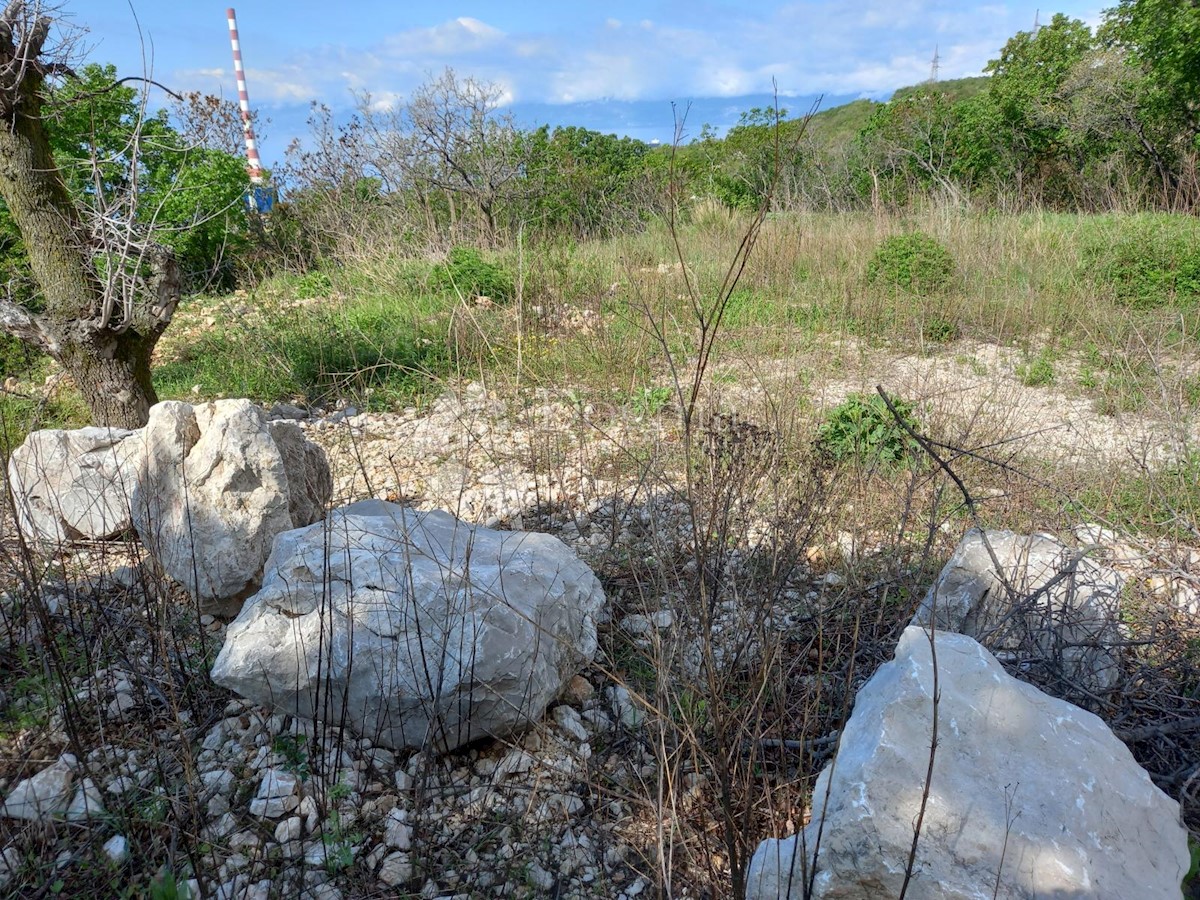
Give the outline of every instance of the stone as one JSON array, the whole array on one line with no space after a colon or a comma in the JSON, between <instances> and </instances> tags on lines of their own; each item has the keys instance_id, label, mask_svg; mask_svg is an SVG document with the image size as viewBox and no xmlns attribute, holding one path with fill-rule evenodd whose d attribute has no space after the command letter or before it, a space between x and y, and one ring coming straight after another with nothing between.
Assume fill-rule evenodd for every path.
<instances>
[{"instance_id":1,"label":"stone","mask_svg":"<svg viewBox=\"0 0 1200 900\"><path fill-rule=\"evenodd\" d=\"M301 836L303 823L299 816L292 816L278 824L274 832L274 838L277 843L284 844L297 839Z\"/></svg>"},{"instance_id":2,"label":"stone","mask_svg":"<svg viewBox=\"0 0 1200 900\"><path fill-rule=\"evenodd\" d=\"M272 768L264 772L256 797L260 799L271 799L288 797L295 794L299 781L298 777L294 773Z\"/></svg>"},{"instance_id":3,"label":"stone","mask_svg":"<svg viewBox=\"0 0 1200 900\"><path fill-rule=\"evenodd\" d=\"M998 871L1000 900L1039 897L1083 897L1106 900L1135 897L1176 897L1189 863L1187 832L1180 823L1179 805L1157 788L1107 726L1096 716L1008 675L993 655L968 635L940 632L936 637L938 743L910 897L932 900L992 897ZM816 900L868 900L899 895L926 777L933 723L934 663L927 631L910 625L900 639L894 660L882 666L859 692L833 761L821 772L813 789L813 818L801 836L766 840L758 846L747 873L747 900L806 898L801 873L820 832L820 849L812 896Z\"/></svg>"},{"instance_id":4,"label":"stone","mask_svg":"<svg viewBox=\"0 0 1200 900\"><path fill-rule=\"evenodd\" d=\"M104 843L103 850L111 863L118 866L122 865L129 858L128 840L122 835L115 835Z\"/></svg>"},{"instance_id":5,"label":"stone","mask_svg":"<svg viewBox=\"0 0 1200 900\"><path fill-rule=\"evenodd\" d=\"M261 587L230 626L212 673L217 683L279 712L314 719L319 712L348 726L377 745L397 749L430 747L444 752L484 737L499 737L530 727L594 654L597 646L595 617L605 600L597 577L564 544L549 535L494 531L465 523L441 511L421 512L370 499L338 510L324 523L278 536Z\"/></svg>"},{"instance_id":6,"label":"stone","mask_svg":"<svg viewBox=\"0 0 1200 900\"><path fill-rule=\"evenodd\" d=\"M571 707L566 705L561 705L554 708L552 715L555 722L564 733L580 742L585 742L589 739L589 735L581 720L579 713Z\"/></svg>"},{"instance_id":7,"label":"stone","mask_svg":"<svg viewBox=\"0 0 1200 900\"><path fill-rule=\"evenodd\" d=\"M411 825L407 823L404 811L400 809L393 809L388 815L385 821L385 843L389 846L401 851L407 851L411 849L413 830Z\"/></svg>"},{"instance_id":8,"label":"stone","mask_svg":"<svg viewBox=\"0 0 1200 900\"><path fill-rule=\"evenodd\" d=\"M9 845L0 854L0 889L6 887L14 874L20 871L22 859L20 851L17 847Z\"/></svg>"},{"instance_id":9,"label":"stone","mask_svg":"<svg viewBox=\"0 0 1200 900\"><path fill-rule=\"evenodd\" d=\"M1004 661L1019 668L1028 678L1061 696L1102 693L1112 689L1120 677L1120 633L1119 602L1124 576L1044 534L1026 536L1007 531L970 529L917 610L911 624L925 627L934 621L939 629L973 636Z\"/></svg>"},{"instance_id":10,"label":"stone","mask_svg":"<svg viewBox=\"0 0 1200 900\"><path fill-rule=\"evenodd\" d=\"M394 852L385 858L382 863L378 874L379 880L390 887L397 887L409 881L413 876L413 867L408 853L402 852Z\"/></svg>"},{"instance_id":11,"label":"stone","mask_svg":"<svg viewBox=\"0 0 1200 900\"><path fill-rule=\"evenodd\" d=\"M261 410L247 400L222 400L196 406L172 400L153 406L143 436L145 453L133 494L133 520L142 542L164 571L198 600L202 614L235 615L243 599L257 589L274 539L280 533L308 525L319 518L332 492L331 474L322 450L306 441L298 426L288 421L267 422Z\"/></svg>"},{"instance_id":12,"label":"stone","mask_svg":"<svg viewBox=\"0 0 1200 900\"><path fill-rule=\"evenodd\" d=\"M8 473L19 526L27 538L46 547L56 547L70 541L115 539L133 530L129 501L143 454L139 432L114 428L88 427L75 430L45 430L32 432L9 458Z\"/></svg>"},{"instance_id":13,"label":"stone","mask_svg":"<svg viewBox=\"0 0 1200 900\"><path fill-rule=\"evenodd\" d=\"M37 774L18 783L8 796L0 812L4 817L33 821L44 821L65 813L73 796L75 758L69 754L63 754L57 761Z\"/></svg>"},{"instance_id":14,"label":"stone","mask_svg":"<svg viewBox=\"0 0 1200 900\"><path fill-rule=\"evenodd\" d=\"M84 778L76 790L73 798L65 811L65 818L69 821L84 821L104 815L106 811L101 798L101 793L94 781L90 778Z\"/></svg>"}]
</instances>

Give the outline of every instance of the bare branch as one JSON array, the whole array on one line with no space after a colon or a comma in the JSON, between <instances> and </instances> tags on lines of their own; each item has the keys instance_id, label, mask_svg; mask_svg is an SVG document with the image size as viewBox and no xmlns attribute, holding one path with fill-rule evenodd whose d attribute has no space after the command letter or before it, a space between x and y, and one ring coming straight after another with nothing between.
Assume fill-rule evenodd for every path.
<instances>
[{"instance_id":1,"label":"bare branch","mask_svg":"<svg viewBox=\"0 0 1200 900\"><path fill-rule=\"evenodd\" d=\"M36 346L45 352L52 355L60 350L58 342L44 325L40 319L19 305L8 300L0 300L0 331L18 338Z\"/></svg>"}]
</instances>

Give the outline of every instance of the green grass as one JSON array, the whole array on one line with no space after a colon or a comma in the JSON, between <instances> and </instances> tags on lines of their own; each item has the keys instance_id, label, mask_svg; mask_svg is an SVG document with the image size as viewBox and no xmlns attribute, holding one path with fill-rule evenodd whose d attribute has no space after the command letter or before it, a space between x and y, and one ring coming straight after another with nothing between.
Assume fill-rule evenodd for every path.
<instances>
[{"instance_id":1,"label":"green grass","mask_svg":"<svg viewBox=\"0 0 1200 900\"><path fill-rule=\"evenodd\" d=\"M1200 452L1194 451L1187 459L1153 472L1146 471L1134 476L1122 475L1109 484L1085 487L1080 496L1081 506L1111 521L1119 528L1138 533L1148 533L1186 541L1193 540L1200 525Z\"/></svg>"},{"instance_id":2,"label":"green grass","mask_svg":"<svg viewBox=\"0 0 1200 900\"><path fill-rule=\"evenodd\" d=\"M367 284L360 272L333 277L331 287L342 285L356 292L352 299L320 301L300 308L282 308L271 300L271 290L286 291L294 283L286 279L279 285L267 285L261 312L217 327L192 340L174 342L167 360L154 371L160 397L186 399L221 396L249 397L262 402L287 401L321 404L345 397L369 408L382 409L414 402L452 372L458 348L450 343L448 321L457 301L444 294L423 290L402 275L400 285Z\"/></svg>"}]
</instances>

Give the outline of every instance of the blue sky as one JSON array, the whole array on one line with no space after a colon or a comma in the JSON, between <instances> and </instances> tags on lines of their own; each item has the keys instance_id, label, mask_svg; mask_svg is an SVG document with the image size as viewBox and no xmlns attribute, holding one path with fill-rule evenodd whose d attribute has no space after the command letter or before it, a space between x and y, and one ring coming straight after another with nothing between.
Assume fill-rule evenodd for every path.
<instances>
[{"instance_id":1,"label":"blue sky","mask_svg":"<svg viewBox=\"0 0 1200 900\"><path fill-rule=\"evenodd\" d=\"M883 99L895 89L927 78L936 45L943 79L977 74L1009 36L1058 11L1096 24L1105 0L1060 0L1056 8L1037 8L1047 0L975 2L951 0L744 0L740 2L597 0L522 2L361 0L354 3L308 0L244 0L235 3L251 101L267 119L264 162L278 162L291 137L302 136L309 102L317 99L344 116L354 106L354 96L369 93L377 105L396 103L429 75L446 67L498 84L522 123L578 124L650 140L672 138L671 101L694 102L689 124L696 133L704 121L723 128L735 123L740 111L768 99L775 79L783 104L797 111L820 93L828 105L862 96ZM156 79L177 90L198 90L237 99L224 9L229 3L171 0L66 0L63 11L89 32L83 42L91 60L116 63L120 74L141 74L144 55Z\"/></svg>"}]
</instances>

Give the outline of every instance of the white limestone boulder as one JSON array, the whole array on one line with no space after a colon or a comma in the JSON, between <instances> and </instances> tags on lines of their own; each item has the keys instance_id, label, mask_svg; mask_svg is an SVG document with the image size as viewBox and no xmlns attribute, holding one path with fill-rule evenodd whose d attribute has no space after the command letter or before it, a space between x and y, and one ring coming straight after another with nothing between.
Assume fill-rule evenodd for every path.
<instances>
[{"instance_id":1,"label":"white limestone boulder","mask_svg":"<svg viewBox=\"0 0 1200 900\"><path fill-rule=\"evenodd\" d=\"M1118 606L1125 579L1120 573L1044 534L1021 535L1008 531L972 529L968 531L920 605L911 623L923 627L935 622L939 629L971 635L1004 661L1028 674L1029 678L1060 696L1097 694L1111 690L1119 680L1122 638Z\"/></svg>"},{"instance_id":2,"label":"white limestone boulder","mask_svg":"<svg viewBox=\"0 0 1200 900\"><path fill-rule=\"evenodd\" d=\"M962 900L984 898L1081 897L1097 900L1180 896L1180 885L1190 860L1178 804L1158 789L1100 718L1011 677L990 653L966 635L940 632L936 637L938 745L913 880L906 895L914 900ZM817 900L872 900L899 895L926 776L933 722L934 664L927 632L911 625L901 636L894 660L882 666L861 690L840 739L836 757L819 775L813 792L813 819L800 835L760 843L747 875L749 900L805 898L803 870L812 871L812 850L821 839L812 895Z\"/></svg>"},{"instance_id":3,"label":"white limestone boulder","mask_svg":"<svg viewBox=\"0 0 1200 900\"><path fill-rule=\"evenodd\" d=\"M131 532L130 499L141 457L140 432L111 428L88 427L75 430L45 430L32 432L12 454L8 464L8 475L16 510L17 522L26 538L48 550L76 540L110 540Z\"/></svg>"},{"instance_id":4,"label":"white limestone boulder","mask_svg":"<svg viewBox=\"0 0 1200 900\"><path fill-rule=\"evenodd\" d=\"M169 576L183 585L199 602L202 612L236 614L244 598L257 589L275 535L310 524L321 516L333 488L325 453L305 439L297 426L288 422L267 422L262 411L247 400L222 400L196 406L172 400L155 405L143 433L144 455L133 494L133 521L144 546Z\"/></svg>"},{"instance_id":5,"label":"white limestone boulder","mask_svg":"<svg viewBox=\"0 0 1200 900\"><path fill-rule=\"evenodd\" d=\"M556 538L542 534L496 531L464 523L443 511L420 512L380 501L362 501L331 513L326 522L278 536L261 587L230 626L212 673L214 681L252 700L293 715L345 724L382 747L449 750L480 738L504 736L534 723L594 654L597 646L595 618L605 599L593 572Z\"/></svg>"},{"instance_id":6,"label":"white limestone boulder","mask_svg":"<svg viewBox=\"0 0 1200 900\"><path fill-rule=\"evenodd\" d=\"M37 822L49 820L65 813L71 800L77 762L73 754L63 754L57 761L29 778L23 780L14 787L0 808L0 816Z\"/></svg>"}]
</instances>

